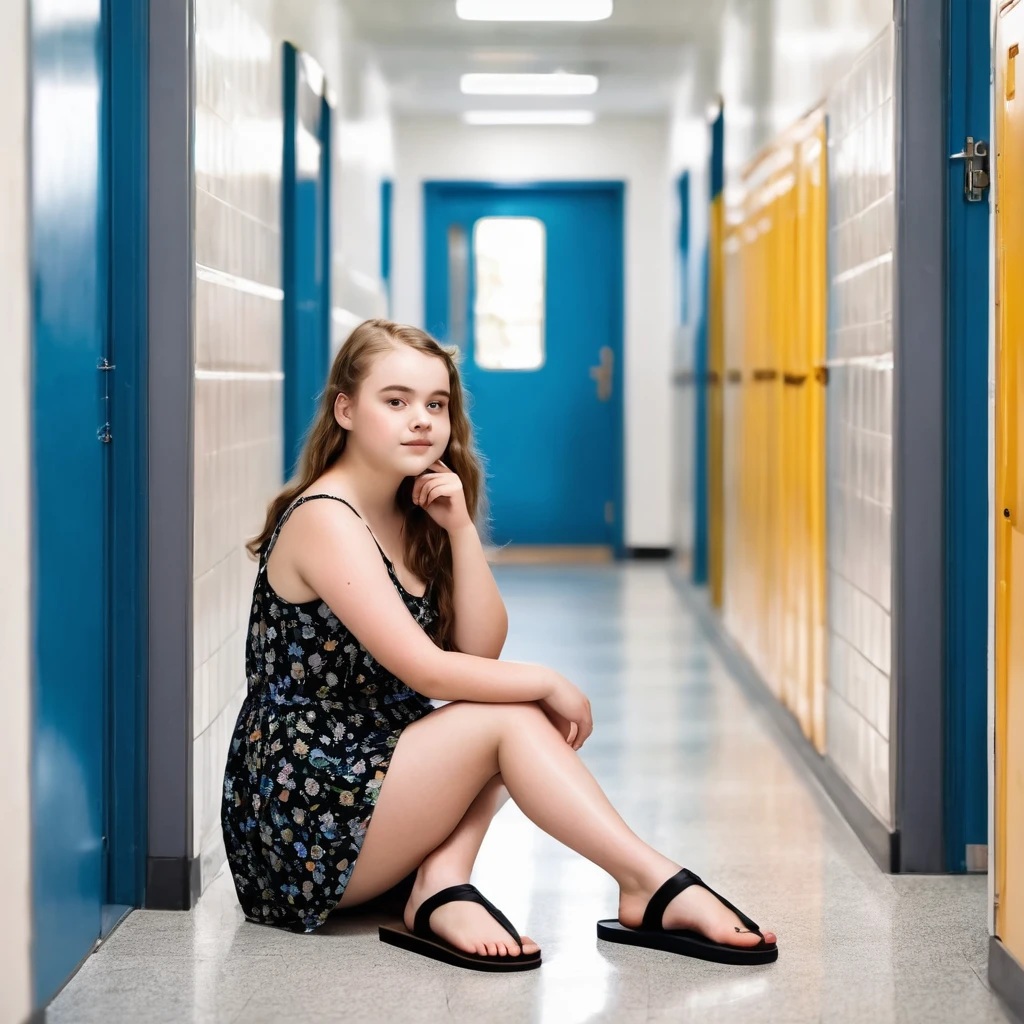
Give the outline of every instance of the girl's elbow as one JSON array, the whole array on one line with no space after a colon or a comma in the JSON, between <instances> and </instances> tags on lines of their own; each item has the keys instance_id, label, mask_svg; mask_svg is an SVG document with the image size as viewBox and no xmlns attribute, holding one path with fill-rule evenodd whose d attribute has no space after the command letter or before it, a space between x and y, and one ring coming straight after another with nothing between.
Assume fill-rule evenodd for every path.
<instances>
[{"instance_id":1,"label":"girl's elbow","mask_svg":"<svg viewBox=\"0 0 1024 1024\"><path fill-rule=\"evenodd\" d=\"M450 673L446 671L443 663L444 659L444 652L438 650L437 654L416 664L407 681L411 688L429 699L444 700L450 700Z\"/></svg>"}]
</instances>

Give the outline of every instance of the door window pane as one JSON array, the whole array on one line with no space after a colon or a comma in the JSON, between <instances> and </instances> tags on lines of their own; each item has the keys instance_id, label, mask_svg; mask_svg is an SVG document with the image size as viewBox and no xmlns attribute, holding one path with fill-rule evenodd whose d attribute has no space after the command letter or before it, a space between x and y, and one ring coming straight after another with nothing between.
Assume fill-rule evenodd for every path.
<instances>
[{"instance_id":1,"label":"door window pane","mask_svg":"<svg viewBox=\"0 0 1024 1024\"><path fill-rule=\"evenodd\" d=\"M537 370L545 363L544 322L546 279L546 237L544 224L539 219L518 217L489 217L477 221L474 232L475 292L474 316L475 362L480 368L496 370Z\"/></svg>"},{"instance_id":2,"label":"door window pane","mask_svg":"<svg viewBox=\"0 0 1024 1024\"><path fill-rule=\"evenodd\" d=\"M448 230L449 298L448 342L464 350L466 343L466 324L468 312L468 244L466 232L461 224L451 224Z\"/></svg>"}]
</instances>

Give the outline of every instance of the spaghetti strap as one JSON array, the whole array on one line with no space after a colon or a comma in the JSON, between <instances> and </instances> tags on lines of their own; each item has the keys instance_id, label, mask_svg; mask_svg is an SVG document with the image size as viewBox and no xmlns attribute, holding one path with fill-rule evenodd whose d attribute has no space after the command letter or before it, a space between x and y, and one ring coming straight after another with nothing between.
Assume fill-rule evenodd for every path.
<instances>
[{"instance_id":1,"label":"spaghetti strap","mask_svg":"<svg viewBox=\"0 0 1024 1024\"><path fill-rule=\"evenodd\" d=\"M358 512L348 501L335 495L321 493L298 498L284 512L268 542L261 563L260 572L265 571L271 553L279 536L281 530L295 509L306 502L323 498L337 501L345 505L363 522L363 517ZM364 523L387 566L393 569L393 564L384 551L369 526Z\"/></svg>"}]
</instances>

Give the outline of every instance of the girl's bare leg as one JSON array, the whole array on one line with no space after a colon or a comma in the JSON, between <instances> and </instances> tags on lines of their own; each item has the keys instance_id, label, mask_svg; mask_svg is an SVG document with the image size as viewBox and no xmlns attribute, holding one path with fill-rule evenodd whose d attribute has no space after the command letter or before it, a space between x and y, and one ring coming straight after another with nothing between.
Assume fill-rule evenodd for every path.
<instances>
[{"instance_id":1,"label":"girl's bare leg","mask_svg":"<svg viewBox=\"0 0 1024 1024\"><path fill-rule=\"evenodd\" d=\"M379 895L411 872L448 839L488 783L499 773L519 808L544 831L609 872L620 887L619 918L626 925L638 925L651 894L680 868L678 864L653 850L628 828L577 755L535 704L491 704L458 702L439 709L405 730L392 758L362 850L342 901L347 907ZM673 900L664 914L665 927L696 929L716 941L745 946L756 944L760 937L737 931L742 926L736 916L705 890L692 886ZM499 943L482 941L468 944L464 936L446 929L442 908L431 917L431 927L466 951L500 953Z\"/></svg>"},{"instance_id":2,"label":"girl's bare leg","mask_svg":"<svg viewBox=\"0 0 1024 1024\"><path fill-rule=\"evenodd\" d=\"M411 930L418 907L430 896L447 887L469 882L480 847L494 816L509 796L500 775L495 775L484 787L450 836L424 859L417 872L416 880L404 913L405 923ZM490 955L509 953L515 956L519 950L518 944L509 944L507 934L480 905L466 902L457 902L438 909L432 917L432 927L440 933L458 937L461 947L476 947L482 952L490 948ZM523 935L523 952L534 953L540 949L530 937Z\"/></svg>"}]
</instances>

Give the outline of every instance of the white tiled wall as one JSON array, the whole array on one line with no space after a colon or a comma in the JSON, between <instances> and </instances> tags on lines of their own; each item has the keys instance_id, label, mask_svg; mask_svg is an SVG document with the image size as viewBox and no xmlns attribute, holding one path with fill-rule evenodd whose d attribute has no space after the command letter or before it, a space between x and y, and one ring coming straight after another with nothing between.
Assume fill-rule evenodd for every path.
<instances>
[{"instance_id":1,"label":"white tiled wall","mask_svg":"<svg viewBox=\"0 0 1024 1024\"><path fill-rule=\"evenodd\" d=\"M349 324L383 311L383 291L375 272L379 262L379 205L372 204L391 157L386 101L367 62L344 64L355 48L338 3L315 0L297 6L284 0L196 0L196 301L194 623L194 855L201 858L204 886L224 858L219 819L223 767L237 711L245 692L244 639L255 568L243 546L262 526L267 502L281 486L283 453L281 209L282 109L282 45L286 38L321 62L336 101L333 204L335 213L332 285L336 324ZM361 217L343 223L339 211L359 205ZM362 86L352 96L345 93L346 70Z\"/></svg>"},{"instance_id":2,"label":"white tiled wall","mask_svg":"<svg viewBox=\"0 0 1024 1024\"><path fill-rule=\"evenodd\" d=\"M0 492L3 496L3 527L0 531L0 563L5 583L0 591L0 643L5 669L1 689L4 713L0 714L0 749L3 753L5 787L4 902L0 930L0 1024L14 1024L27 1018L30 1010L30 940L31 936L29 727L30 721L30 498L29 475L30 439L30 346L26 208L29 199L25 160L27 145L27 66L26 37L27 3L23 0L0 4L0 88L5 100L0 105L0 136L6 141L0 152L0 336L3 340L4 396L0 409Z\"/></svg>"},{"instance_id":3,"label":"white tiled wall","mask_svg":"<svg viewBox=\"0 0 1024 1024\"><path fill-rule=\"evenodd\" d=\"M829 96L829 134L831 311L827 427L829 691L827 701L827 756L882 821L892 826L889 761L891 648L893 312L894 167L893 38L891 27L871 46Z\"/></svg>"},{"instance_id":4,"label":"white tiled wall","mask_svg":"<svg viewBox=\"0 0 1024 1024\"><path fill-rule=\"evenodd\" d=\"M234 720L245 689L244 636L255 568L243 545L260 528L265 507L281 480L282 424L280 217L281 161L282 131L281 49L267 30L274 0L199 0L196 5L196 298L194 644L194 854L203 858L204 876L220 860L219 809L223 765Z\"/></svg>"}]
</instances>

